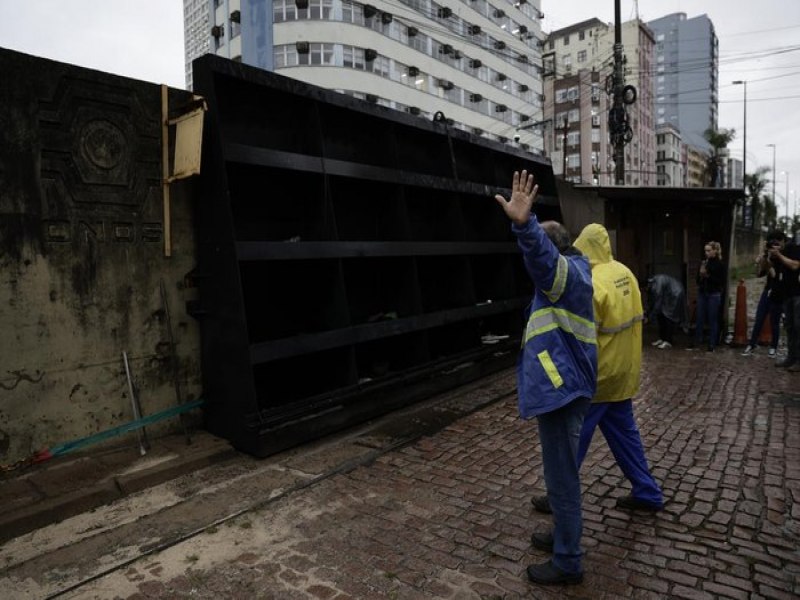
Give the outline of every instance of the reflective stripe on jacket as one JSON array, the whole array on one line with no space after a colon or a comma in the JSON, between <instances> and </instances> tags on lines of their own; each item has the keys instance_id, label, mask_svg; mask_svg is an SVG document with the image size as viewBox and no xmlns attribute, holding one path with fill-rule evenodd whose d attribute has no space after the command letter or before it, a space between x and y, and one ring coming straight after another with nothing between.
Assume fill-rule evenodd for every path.
<instances>
[{"instance_id":1,"label":"reflective stripe on jacket","mask_svg":"<svg viewBox=\"0 0 800 600\"><path fill-rule=\"evenodd\" d=\"M627 400L636 394L639 388L642 353L642 329L643 313L640 289L633 273L623 264L613 259L607 230L601 225L593 224L586 226L574 244L590 260L594 292L593 298L595 322L597 329L598 353L598 375L597 392L592 402L607 402Z\"/></svg>"},{"instance_id":2,"label":"reflective stripe on jacket","mask_svg":"<svg viewBox=\"0 0 800 600\"><path fill-rule=\"evenodd\" d=\"M555 410L580 397L592 397L595 392L597 369L596 333L593 321L591 273L588 260L582 256L562 256L542 229L533 214L524 227L511 226L522 252L526 269L536 288L532 300L518 365L519 413L525 419Z\"/></svg>"}]
</instances>

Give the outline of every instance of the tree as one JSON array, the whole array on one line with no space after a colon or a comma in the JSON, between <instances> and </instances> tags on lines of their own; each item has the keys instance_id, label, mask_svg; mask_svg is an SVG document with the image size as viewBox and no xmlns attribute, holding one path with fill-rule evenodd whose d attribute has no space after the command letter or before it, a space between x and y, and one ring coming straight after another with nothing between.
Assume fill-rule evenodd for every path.
<instances>
[{"instance_id":1,"label":"tree","mask_svg":"<svg viewBox=\"0 0 800 600\"><path fill-rule=\"evenodd\" d=\"M716 130L712 128L708 128L703 135L705 139L712 148L712 154L707 158L706 172L709 182L709 187L717 187L718 184L720 171L723 165L721 150L725 149L728 145L735 137L735 129L722 129Z\"/></svg>"},{"instance_id":2,"label":"tree","mask_svg":"<svg viewBox=\"0 0 800 600\"><path fill-rule=\"evenodd\" d=\"M763 194L769 180L764 177L770 171L769 167L761 166L753 173L744 175L744 180L747 198L745 202L749 201L751 209L752 229L757 230L762 223L766 223L763 213L763 209L769 197Z\"/></svg>"}]
</instances>

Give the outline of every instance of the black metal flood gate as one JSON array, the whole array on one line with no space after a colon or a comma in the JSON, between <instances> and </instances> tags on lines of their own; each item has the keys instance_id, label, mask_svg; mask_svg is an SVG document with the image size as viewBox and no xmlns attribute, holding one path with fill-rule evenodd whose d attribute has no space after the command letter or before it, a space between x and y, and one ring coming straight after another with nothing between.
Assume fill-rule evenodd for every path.
<instances>
[{"instance_id":1,"label":"black metal flood gate","mask_svg":"<svg viewBox=\"0 0 800 600\"><path fill-rule=\"evenodd\" d=\"M451 128L446 119L434 122L209 55L194 62L196 92L206 97L209 107L203 143L203 164L197 197L198 301L193 311L201 323L203 379L207 428L248 453L264 456L413 402L512 364L520 341L524 309L532 292L507 220L492 198L497 191L508 193L512 171L525 168L535 173L543 198L537 210L544 219L558 217L554 179L549 163L510 147Z\"/></svg>"}]
</instances>

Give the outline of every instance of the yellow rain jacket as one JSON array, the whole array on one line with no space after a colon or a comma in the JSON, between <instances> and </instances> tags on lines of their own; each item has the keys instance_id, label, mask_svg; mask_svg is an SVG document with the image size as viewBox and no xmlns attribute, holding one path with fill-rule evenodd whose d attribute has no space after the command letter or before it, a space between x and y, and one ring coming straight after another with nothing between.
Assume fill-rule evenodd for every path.
<instances>
[{"instance_id":1,"label":"yellow rain jacket","mask_svg":"<svg viewBox=\"0 0 800 600\"><path fill-rule=\"evenodd\" d=\"M639 388L642 350L642 330L643 312L641 295L637 280L629 268L613 258L607 230L600 224L590 224L585 227L574 244L590 261L592 274L594 315L597 332L598 356L598 375L597 390L592 402L609 402L626 400L635 395Z\"/></svg>"}]
</instances>

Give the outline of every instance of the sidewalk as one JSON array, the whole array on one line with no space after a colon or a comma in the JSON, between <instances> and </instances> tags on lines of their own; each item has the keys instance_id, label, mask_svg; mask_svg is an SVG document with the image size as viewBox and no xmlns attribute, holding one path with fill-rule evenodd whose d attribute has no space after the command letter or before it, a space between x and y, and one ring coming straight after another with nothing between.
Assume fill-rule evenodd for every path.
<instances>
[{"instance_id":1,"label":"sidewalk","mask_svg":"<svg viewBox=\"0 0 800 600\"><path fill-rule=\"evenodd\" d=\"M145 456L140 455L138 445L122 446L101 450L97 448L55 458L41 464L0 475L0 545L12 538L106 504L180 475L235 457L237 453L227 442L204 431L194 431L189 445L184 435L171 435L154 440Z\"/></svg>"}]
</instances>

